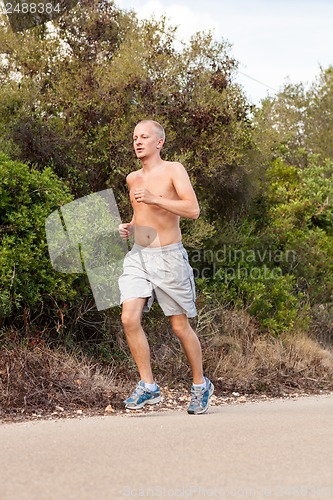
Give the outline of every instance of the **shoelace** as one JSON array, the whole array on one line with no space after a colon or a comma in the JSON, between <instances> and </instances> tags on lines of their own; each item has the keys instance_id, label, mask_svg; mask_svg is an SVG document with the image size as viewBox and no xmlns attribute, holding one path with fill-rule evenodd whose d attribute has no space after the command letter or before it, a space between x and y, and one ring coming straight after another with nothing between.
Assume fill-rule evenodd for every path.
<instances>
[{"instance_id":1,"label":"shoelace","mask_svg":"<svg viewBox=\"0 0 333 500\"><path fill-rule=\"evenodd\" d=\"M141 385L137 385L136 389L134 391L132 396L137 395L135 396L139 396L145 393L145 392L149 392L149 390L145 388L145 387Z\"/></svg>"},{"instance_id":2,"label":"shoelace","mask_svg":"<svg viewBox=\"0 0 333 500\"><path fill-rule=\"evenodd\" d=\"M200 398L204 393L206 389L196 388L191 388L191 400L194 401L199 401Z\"/></svg>"}]
</instances>

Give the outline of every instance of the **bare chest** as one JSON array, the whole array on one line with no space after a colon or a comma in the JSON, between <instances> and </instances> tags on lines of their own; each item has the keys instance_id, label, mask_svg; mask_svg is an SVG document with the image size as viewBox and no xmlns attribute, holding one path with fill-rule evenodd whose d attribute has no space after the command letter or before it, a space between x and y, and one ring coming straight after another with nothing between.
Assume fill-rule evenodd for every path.
<instances>
[{"instance_id":1,"label":"bare chest","mask_svg":"<svg viewBox=\"0 0 333 500\"><path fill-rule=\"evenodd\" d=\"M171 176L167 175L162 175L152 174L148 176L145 176L138 174L131 184L130 189L130 197L132 204L136 204L134 196L135 190L140 188L144 188L148 190L152 195L161 197L169 199L177 199L178 197L172 182Z\"/></svg>"}]
</instances>

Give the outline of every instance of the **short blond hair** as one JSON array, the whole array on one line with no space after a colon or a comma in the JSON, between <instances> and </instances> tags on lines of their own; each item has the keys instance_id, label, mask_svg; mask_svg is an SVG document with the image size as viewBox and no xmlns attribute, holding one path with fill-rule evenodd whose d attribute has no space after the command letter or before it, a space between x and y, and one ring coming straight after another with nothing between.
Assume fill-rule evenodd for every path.
<instances>
[{"instance_id":1,"label":"short blond hair","mask_svg":"<svg viewBox=\"0 0 333 500\"><path fill-rule=\"evenodd\" d=\"M145 120L143 120L139 121L137 125L138 125L141 123L149 123L153 124L155 129L157 133L157 136L163 139L164 142L166 137L164 128L163 127L159 122L153 120L147 119Z\"/></svg>"}]
</instances>

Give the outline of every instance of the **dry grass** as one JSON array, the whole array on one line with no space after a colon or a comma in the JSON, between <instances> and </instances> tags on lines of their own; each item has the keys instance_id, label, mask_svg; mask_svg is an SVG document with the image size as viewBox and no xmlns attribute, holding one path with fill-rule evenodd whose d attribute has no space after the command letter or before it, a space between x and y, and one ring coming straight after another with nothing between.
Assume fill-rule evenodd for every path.
<instances>
[{"instance_id":1,"label":"dry grass","mask_svg":"<svg viewBox=\"0 0 333 500\"><path fill-rule=\"evenodd\" d=\"M279 395L295 389L306 390L331 389L333 385L333 350L325 349L313 338L303 332L293 332L277 338L267 334L260 334L256 324L245 311L234 311L220 306L207 314L207 319L201 317L205 364L212 378L222 380L223 385L226 390L239 390L250 393L264 392L275 395Z\"/></svg>"},{"instance_id":2,"label":"dry grass","mask_svg":"<svg viewBox=\"0 0 333 500\"><path fill-rule=\"evenodd\" d=\"M311 323L310 325L311 335L317 340L325 347L333 347L333 304L321 304L312 308L311 313Z\"/></svg>"},{"instance_id":3,"label":"dry grass","mask_svg":"<svg viewBox=\"0 0 333 500\"><path fill-rule=\"evenodd\" d=\"M81 356L67 353L62 350L52 350L46 347L25 348L17 347L13 349L2 349L0 361L0 407L3 413L17 411L29 413L41 408L49 412L57 407L72 408L103 408L115 399L119 391L119 384L116 384L113 368L103 369Z\"/></svg>"},{"instance_id":4,"label":"dry grass","mask_svg":"<svg viewBox=\"0 0 333 500\"><path fill-rule=\"evenodd\" d=\"M315 391L333 388L333 350L323 348L315 338L303 332L294 332L277 338L270 335L260 333L257 323L244 311L234 310L219 304L213 306L205 307L198 311L198 316L191 324L198 334L203 348L204 367L207 374L224 393L239 391L249 393L279 395L294 391ZM182 383L190 384L191 373L179 341L173 335L168 320L160 317L146 322L145 326L151 346L154 374L159 382L170 385Z\"/></svg>"},{"instance_id":5,"label":"dry grass","mask_svg":"<svg viewBox=\"0 0 333 500\"><path fill-rule=\"evenodd\" d=\"M313 392L333 389L333 351L324 347L314 338L304 333L291 333L278 338L260 333L256 322L244 311L237 311L216 303L216 305L202 308L193 323L202 344L205 370L216 386L216 394L228 394L234 391L250 394L262 394L278 396L291 392ZM57 406L68 409L102 410L110 404L116 409L122 407L122 399L137 380L137 372L118 324L114 324L114 337L118 336L117 349L122 355L107 368L80 355L70 354L62 349L51 349L42 345L28 348L17 347L0 349L0 416L18 413L28 414L41 408L45 412L52 412ZM156 308L143 320L151 348L153 369L157 381L162 385L180 388L191 383L191 373L179 341L173 335L169 322Z\"/></svg>"}]
</instances>

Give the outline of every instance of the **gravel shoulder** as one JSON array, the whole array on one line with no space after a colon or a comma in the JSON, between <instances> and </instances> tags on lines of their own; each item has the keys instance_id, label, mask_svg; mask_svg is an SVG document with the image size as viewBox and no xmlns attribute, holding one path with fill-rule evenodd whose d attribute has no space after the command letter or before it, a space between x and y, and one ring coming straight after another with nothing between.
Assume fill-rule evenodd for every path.
<instances>
[{"instance_id":1,"label":"gravel shoulder","mask_svg":"<svg viewBox=\"0 0 333 500\"><path fill-rule=\"evenodd\" d=\"M77 419L92 417L126 415L131 414L135 415L156 413L157 411L162 413L171 412L186 412L190 397L188 388L182 387L175 389L170 389L166 386L161 388L161 402L153 406L146 405L143 409L136 411L126 410L120 400L114 405L110 404L103 408L87 408L56 406L51 410L43 408L37 408L28 412L22 411L18 411L0 415L0 424L16 423L30 421ZM333 395L333 390L321 390L314 392L309 392L300 390L293 392L288 392L282 393L280 397L263 394L250 394L237 392L225 393L215 389L215 392L210 399L210 408L239 405L244 405L250 403L255 404L268 401L274 401L295 400L300 398L304 398Z\"/></svg>"}]
</instances>

